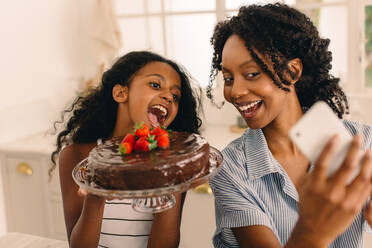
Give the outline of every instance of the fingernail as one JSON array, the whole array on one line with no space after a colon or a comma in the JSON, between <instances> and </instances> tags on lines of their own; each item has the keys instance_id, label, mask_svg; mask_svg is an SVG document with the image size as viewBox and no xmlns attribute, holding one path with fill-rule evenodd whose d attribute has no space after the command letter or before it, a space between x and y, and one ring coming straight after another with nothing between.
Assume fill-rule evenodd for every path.
<instances>
[{"instance_id":1,"label":"fingernail","mask_svg":"<svg viewBox=\"0 0 372 248\"><path fill-rule=\"evenodd\" d=\"M333 138L331 142L333 143L337 143L339 139L339 134L336 134Z\"/></svg>"}]
</instances>

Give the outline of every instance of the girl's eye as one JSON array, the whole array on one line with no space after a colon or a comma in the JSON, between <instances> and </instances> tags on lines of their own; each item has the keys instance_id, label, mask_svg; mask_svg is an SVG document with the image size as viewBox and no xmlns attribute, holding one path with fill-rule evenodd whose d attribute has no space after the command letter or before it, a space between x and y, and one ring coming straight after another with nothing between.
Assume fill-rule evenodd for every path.
<instances>
[{"instance_id":1,"label":"girl's eye","mask_svg":"<svg viewBox=\"0 0 372 248\"><path fill-rule=\"evenodd\" d=\"M231 77L225 77L223 78L225 85L229 86L233 84L233 78Z\"/></svg>"},{"instance_id":2,"label":"girl's eye","mask_svg":"<svg viewBox=\"0 0 372 248\"><path fill-rule=\"evenodd\" d=\"M149 83L151 87L158 89L160 88L160 84L156 82L151 82Z\"/></svg>"},{"instance_id":3,"label":"girl's eye","mask_svg":"<svg viewBox=\"0 0 372 248\"><path fill-rule=\"evenodd\" d=\"M178 95L174 94L173 93L173 98L174 102L179 102L180 97Z\"/></svg>"},{"instance_id":4,"label":"girl's eye","mask_svg":"<svg viewBox=\"0 0 372 248\"><path fill-rule=\"evenodd\" d=\"M259 74L260 76L260 72L253 72L251 73L246 73L245 76L246 79L253 79L257 77Z\"/></svg>"}]
</instances>

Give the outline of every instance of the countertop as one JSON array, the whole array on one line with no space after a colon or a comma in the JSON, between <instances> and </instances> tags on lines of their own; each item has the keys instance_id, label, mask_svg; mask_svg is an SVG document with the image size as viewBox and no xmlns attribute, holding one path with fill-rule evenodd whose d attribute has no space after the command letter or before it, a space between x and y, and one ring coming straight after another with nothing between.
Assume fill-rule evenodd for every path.
<instances>
[{"instance_id":1,"label":"countertop","mask_svg":"<svg viewBox=\"0 0 372 248\"><path fill-rule=\"evenodd\" d=\"M0 237L0 247L13 248L67 248L69 247L67 242L65 241L51 239L43 237L35 236L27 234L21 233L8 233Z\"/></svg>"}]
</instances>

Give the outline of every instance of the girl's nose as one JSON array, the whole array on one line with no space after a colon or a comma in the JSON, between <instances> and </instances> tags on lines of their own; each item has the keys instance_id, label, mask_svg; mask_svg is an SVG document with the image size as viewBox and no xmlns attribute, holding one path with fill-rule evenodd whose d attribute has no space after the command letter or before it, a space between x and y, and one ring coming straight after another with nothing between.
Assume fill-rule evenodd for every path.
<instances>
[{"instance_id":1,"label":"girl's nose","mask_svg":"<svg viewBox=\"0 0 372 248\"><path fill-rule=\"evenodd\" d=\"M161 96L162 100L167 101L165 102L171 103L172 101L172 96L173 98L172 94L168 93L164 94Z\"/></svg>"}]
</instances>

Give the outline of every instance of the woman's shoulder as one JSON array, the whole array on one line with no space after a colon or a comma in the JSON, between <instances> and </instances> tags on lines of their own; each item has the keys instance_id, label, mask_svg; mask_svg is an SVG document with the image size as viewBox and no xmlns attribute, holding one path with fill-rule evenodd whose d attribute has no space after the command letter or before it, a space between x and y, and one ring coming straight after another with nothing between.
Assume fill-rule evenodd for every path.
<instances>
[{"instance_id":1,"label":"woman's shoulder","mask_svg":"<svg viewBox=\"0 0 372 248\"><path fill-rule=\"evenodd\" d=\"M351 135L355 136L354 135L358 134L362 135L366 147L372 147L372 126L365 124L360 123L350 120L345 120L343 121L345 126L351 134Z\"/></svg>"}]
</instances>

